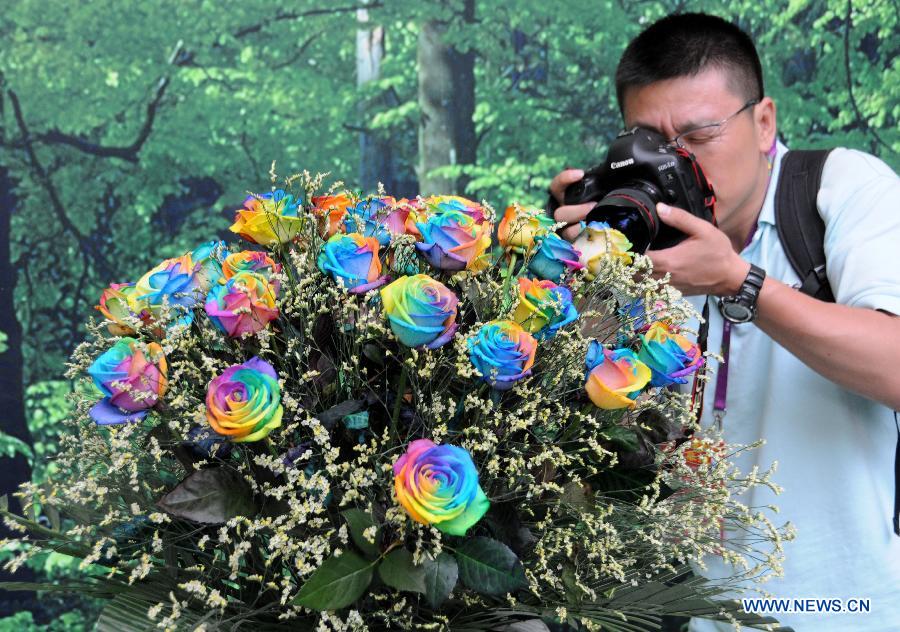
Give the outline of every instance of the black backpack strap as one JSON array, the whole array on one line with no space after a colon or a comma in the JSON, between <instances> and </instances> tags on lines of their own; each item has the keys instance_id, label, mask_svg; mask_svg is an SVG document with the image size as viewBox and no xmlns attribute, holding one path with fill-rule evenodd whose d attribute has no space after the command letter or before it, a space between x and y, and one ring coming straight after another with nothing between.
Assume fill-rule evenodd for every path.
<instances>
[{"instance_id":1,"label":"black backpack strap","mask_svg":"<svg viewBox=\"0 0 900 632\"><path fill-rule=\"evenodd\" d=\"M830 150L796 150L787 152L782 159L775 197L775 222L779 237L788 259L801 280L800 291L815 298L834 303L834 296L827 278L824 248L825 226L817 208L816 199L821 183L822 170Z\"/></svg>"},{"instance_id":2,"label":"black backpack strap","mask_svg":"<svg viewBox=\"0 0 900 632\"><path fill-rule=\"evenodd\" d=\"M895 489L893 517L892 518L894 533L900 537L900 421L898 421L898 412L894 411L895 426L897 427L898 435L898 439L895 452L894 475Z\"/></svg>"},{"instance_id":3,"label":"black backpack strap","mask_svg":"<svg viewBox=\"0 0 900 632\"><path fill-rule=\"evenodd\" d=\"M826 275L826 264L824 248L825 226L817 207L816 200L826 159L831 150L797 150L786 153L782 159L775 197L776 228L783 248L792 267L801 279L800 292L827 302L834 302L835 298ZM892 523L894 533L900 537L900 420L895 410L894 415L898 436L895 452L894 473L895 490Z\"/></svg>"}]
</instances>

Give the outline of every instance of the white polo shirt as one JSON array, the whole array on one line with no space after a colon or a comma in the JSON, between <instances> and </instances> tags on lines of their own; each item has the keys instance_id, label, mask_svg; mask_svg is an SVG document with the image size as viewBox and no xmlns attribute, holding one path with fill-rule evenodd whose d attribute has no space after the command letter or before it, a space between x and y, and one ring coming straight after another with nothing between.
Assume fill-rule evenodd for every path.
<instances>
[{"instance_id":1,"label":"white polo shirt","mask_svg":"<svg viewBox=\"0 0 900 632\"><path fill-rule=\"evenodd\" d=\"M778 497L760 486L742 500L752 506L778 505L781 511L775 523L792 522L797 530L796 541L785 543L784 577L768 581L763 587L779 598L870 599L870 612L862 614L797 613L772 615L798 632L855 632L900 630L900 538L893 533L894 456L898 435L891 409L852 393L817 374L751 323L732 327L724 437L729 443L749 444L763 437L767 444L736 459L742 473L779 463L773 480L785 489ZM900 179L885 163L870 155L849 149L835 149L827 159L816 204L826 224L825 247L828 277L838 303L860 308L879 309L900 315ZM798 286L799 280L784 253L774 223L775 185L786 148L779 143L770 185L753 240L740 255L785 284ZM723 320L711 298L708 350L720 351ZM718 362L711 361L711 379L706 388L702 424L711 426ZM690 631L732 630L730 625L692 619ZM709 577L720 577L732 574L719 557L709 560ZM892 366L881 367L884 381L900 379L899 357ZM692 297L691 301L700 311L704 297ZM860 344L857 352L864 358L868 351Z\"/></svg>"}]
</instances>

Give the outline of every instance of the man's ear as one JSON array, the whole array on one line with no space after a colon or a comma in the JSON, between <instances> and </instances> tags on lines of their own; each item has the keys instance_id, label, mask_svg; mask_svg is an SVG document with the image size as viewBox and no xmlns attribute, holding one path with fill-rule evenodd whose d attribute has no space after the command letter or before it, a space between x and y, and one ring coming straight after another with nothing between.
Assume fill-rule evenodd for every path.
<instances>
[{"instance_id":1,"label":"man's ear","mask_svg":"<svg viewBox=\"0 0 900 632\"><path fill-rule=\"evenodd\" d=\"M759 151L767 154L775 141L776 127L776 106L773 100L769 97L765 97L754 107L754 119L756 126L758 139Z\"/></svg>"}]
</instances>

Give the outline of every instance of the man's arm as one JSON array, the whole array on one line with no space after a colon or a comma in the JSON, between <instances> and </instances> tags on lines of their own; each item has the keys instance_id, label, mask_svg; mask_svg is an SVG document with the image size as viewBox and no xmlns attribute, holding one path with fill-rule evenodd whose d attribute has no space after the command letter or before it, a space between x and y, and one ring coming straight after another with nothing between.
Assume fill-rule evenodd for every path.
<instances>
[{"instance_id":1,"label":"man's arm","mask_svg":"<svg viewBox=\"0 0 900 632\"><path fill-rule=\"evenodd\" d=\"M777 280L767 277L758 300L757 326L816 372L847 389L900 410L900 318L876 310L823 302L805 295ZM688 238L676 247L646 253L654 262L654 275L670 273L672 284L687 294L733 295L737 292L749 269L749 264L734 251L727 236L712 225L680 209L659 205L658 210L661 221L688 234Z\"/></svg>"},{"instance_id":2,"label":"man's arm","mask_svg":"<svg viewBox=\"0 0 900 632\"><path fill-rule=\"evenodd\" d=\"M819 374L850 390L882 403L893 409L900 409L900 318L883 312L821 301L808 296L774 279L767 278L758 299L759 312L756 323L763 331Z\"/></svg>"}]
</instances>

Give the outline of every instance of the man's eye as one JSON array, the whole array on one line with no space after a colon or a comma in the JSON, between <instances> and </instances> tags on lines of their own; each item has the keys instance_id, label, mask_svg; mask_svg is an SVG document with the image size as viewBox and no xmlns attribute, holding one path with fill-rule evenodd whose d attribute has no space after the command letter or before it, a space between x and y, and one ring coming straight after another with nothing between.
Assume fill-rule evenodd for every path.
<instances>
[{"instance_id":1,"label":"man's eye","mask_svg":"<svg viewBox=\"0 0 900 632\"><path fill-rule=\"evenodd\" d=\"M714 140L717 135L717 130L698 130L691 132L689 132L683 135L683 139L687 142L693 144L702 144Z\"/></svg>"}]
</instances>

